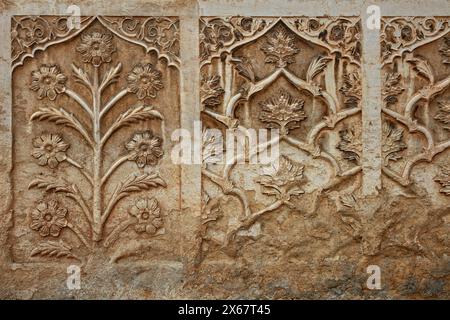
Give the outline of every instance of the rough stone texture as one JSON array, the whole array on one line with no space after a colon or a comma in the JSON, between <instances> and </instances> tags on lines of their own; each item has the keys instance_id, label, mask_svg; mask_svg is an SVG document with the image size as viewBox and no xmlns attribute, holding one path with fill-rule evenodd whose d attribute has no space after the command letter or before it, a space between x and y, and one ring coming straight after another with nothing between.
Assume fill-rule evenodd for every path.
<instances>
[{"instance_id":1,"label":"rough stone texture","mask_svg":"<svg viewBox=\"0 0 450 320\"><path fill-rule=\"evenodd\" d=\"M0 140L1 147L0 298L334 298L449 298L450 260L449 216L450 170L448 163L450 104L450 10L448 1L429 1L425 7L410 1L163 1L54 2L0 1L2 34L0 51L1 101ZM195 131L194 121L202 119L203 129L233 130L279 128L280 158L277 169L269 173L262 171L266 166L247 163L178 165L171 162L172 132L180 127ZM371 4L381 5L381 30L366 29L366 7ZM68 30L64 13L69 4L81 6L81 29ZM382 290L369 290L366 285L368 265L380 266ZM81 267L81 290L69 290L66 285L68 265ZM97 57L97 45L104 49Z\"/></svg>"}]
</instances>

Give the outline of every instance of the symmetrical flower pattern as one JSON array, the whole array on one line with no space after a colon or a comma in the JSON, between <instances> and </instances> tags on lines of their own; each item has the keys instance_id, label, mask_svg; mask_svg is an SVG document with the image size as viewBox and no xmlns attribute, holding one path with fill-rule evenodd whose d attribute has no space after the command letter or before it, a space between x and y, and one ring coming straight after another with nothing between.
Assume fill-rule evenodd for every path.
<instances>
[{"instance_id":1,"label":"symmetrical flower pattern","mask_svg":"<svg viewBox=\"0 0 450 320\"><path fill-rule=\"evenodd\" d=\"M304 100L298 98L294 98L287 92L281 89L276 96L268 99L265 101L260 103L262 110L259 116L260 121L267 123L270 127L279 128L282 135L289 133L289 130L300 127L300 122L306 118L306 114L303 110Z\"/></svg>"},{"instance_id":2,"label":"symmetrical flower pattern","mask_svg":"<svg viewBox=\"0 0 450 320\"><path fill-rule=\"evenodd\" d=\"M126 144L126 148L129 152L128 160L135 161L139 168L142 168L146 165L156 165L159 159L163 156L163 151L161 147L162 139L158 136L153 135L152 131L149 130L144 132L134 134L133 138Z\"/></svg>"},{"instance_id":3,"label":"symmetrical flower pattern","mask_svg":"<svg viewBox=\"0 0 450 320\"><path fill-rule=\"evenodd\" d=\"M56 100L57 95L65 91L65 85L67 78L64 74L63 75L57 65L42 65L39 69L32 72L32 81L30 87L30 89L37 92L39 100L46 97L51 100Z\"/></svg>"},{"instance_id":4,"label":"symmetrical flower pattern","mask_svg":"<svg viewBox=\"0 0 450 320\"><path fill-rule=\"evenodd\" d=\"M46 133L36 138L33 141L33 145L34 149L31 155L38 160L38 164L42 166L48 165L52 169L56 168L58 164L66 159L66 155L65 153L69 147L69 144L63 141L61 135L55 134Z\"/></svg>"},{"instance_id":5,"label":"symmetrical flower pattern","mask_svg":"<svg viewBox=\"0 0 450 320\"><path fill-rule=\"evenodd\" d=\"M116 49L112 41L112 35L108 33L104 34L95 31L90 34L81 34L81 42L78 46L76 50L82 55L82 61L88 63L92 63L96 67L100 66L102 63L106 63L111 62L111 55Z\"/></svg>"},{"instance_id":6,"label":"symmetrical flower pattern","mask_svg":"<svg viewBox=\"0 0 450 320\"><path fill-rule=\"evenodd\" d=\"M39 232L42 237L51 236L55 237L59 236L62 228L66 227L68 223L66 219L67 211L65 207L60 206L56 200L51 200L47 201L42 201L38 203L36 207L32 211L31 216L32 222L31 220L30 228Z\"/></svg>"},{"instance_id":7,"label":"symmetrical flower pattern","mask_svg":"<svg viewBox=\"0 0 450 320\"><path fill-rule=\"evenodd\" d=\"M79 41L74 51L74 63L68 66L64 58L62 69L73 68L70 82L58 66L53 64L42 64L31 75L31 84L28 90L35 91L39 99L47 98L53 101L57 99L58 94L64 95L65 106L43 105L34 106L29 118L32 124L38 121L47 121L52 128L59 127L57 133L41 133L33 139L31 155L39 165L50 169L40 168L40 173L31 178L28 187L42 190L45 194L35 209L30 211L31 229L38 231L41 236L59 237L63 228L67 228L69 234L56 241L41 240L30 253L30 257L79 259L81 261L99 248L98 243L107 248L120 239L131 223L137 232L157 233L163 224L159 206L154 197L139 199L119 223L112 221L111 215L121 201L132 194L167 186L155 167L163 155L163 139L147 129L139 132L132 131L131 124L164 132L165 117L158 109L158 99L152 107L144 104L135 106L136 102L148 97L155 99L158 91L163 89L162 72L153 68L160 58L168 61L164 68L178 67L178 59L174 50L178 45L177 20L170 18L160 20L165 24L176 23L167 27L175 32L155 32L166 36L158 39L154 38L154 32L145 31L145 39L130 34L121 38L147 47L146 53L139 54L141 61L133 65L124 62L128 74L121 75L123 64L117 61L115 65L109 65L117 57L122 57L124 52L117 52L114 39L119 32L103 17L82 18L82 30L66 33L67 38L61 37L47 27L51 19L37 17L35 25L26 19L20 20L23 26L15 25L15 30L19 32L27 25L27 31L35 33L34 40L39 42L42 34L42 46L35 43L28 43L36 49L44 50L49 46L73 38ZM110 151L116 141L125 146L126 153L118 156ZM119 142L124 137L117 133L128 127L132 133L131 140ZM128 161L135 161L139 170L127 173L124 164ZM23 45L26 38L21 34L14 34L15 41ZM94 21L98 21L95 31L83 31ZM69 154L69 146L75 143L78 154ZM124 175L122 179L110 179L119 171ZM22 62L20 53L15 64L19 66ZM64 161L67 165L68 170L58 165ZM119 103L123 111L115 113ZM150 50L157 53L144 57ZM70 138L70 145L62 137ZM150 19L144 25L151 26ZM177 102L177 97L168 99ZM72 87L77 82L81 85ZM149 45L153 42L157 47Z\"/></svg>"},{"instance_id":8,"label":"symmetrical flower pattern","mask_svg":"<svg viewBox=\"0 0 450 320\"><path fill-rule=\"evenodd\" d=\"M129 214L137 219L137 222L134 226L134 228L137 233L141 233L145 232L151 235L155 234L157 230L163 226L163 221L161 215L159 204L155 198L139 198L129 209Z\"/></svg>"},{"instance_id":9,"label":"symmetrical flower pattern","mask_svg":"<svg viewBox=\"0 0 450 320\"><path fill-rule=\"evenodd\" d=\"M162 73L155 69L152 64L148 63L146 64L137 64L133 69L127 76L128 87L128 91L136 94L138 98L142 100L147 97L154 98L156 97L157 92L163 88L163 84L161 80Z\"/></svg>"},{"instance_id":10,"label":"symmetrical flower pattern","mask_svg":"<svg viewBox=\"0 0 450 320\"><path fill-rule=\"evenodd\" d=\"M279 68L285 67L290 63L294 62L294 55L300 52L298 47L294 43L294 38L287 33L285 29L280 27L267 36L267 42L260 48L266 55L265 62L273 64Z\"/></svg>"}]
</instances>

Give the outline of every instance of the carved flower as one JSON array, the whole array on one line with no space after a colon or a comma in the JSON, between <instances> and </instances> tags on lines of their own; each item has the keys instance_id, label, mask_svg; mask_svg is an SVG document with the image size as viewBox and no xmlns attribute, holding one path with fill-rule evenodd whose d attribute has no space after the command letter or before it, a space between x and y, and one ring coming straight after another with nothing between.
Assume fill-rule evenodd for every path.
<instances>
[{"instance_id":1,"label":"carved flower","mask_svg":"<svg viewBox=\"0 0 450 320\"><path fill-rule=\"evenodd\" d=\"M267 36L267 42L260 48L266 55L265 62L273 64L280 68L286 67L290 63L294 62L293 56L300 51L298 47L294 44L294 38L288 35L284 28L279 28Z\"/></svg>"},{"instance_id":2,"label":"carved flower","mask_svg":"<svg viewBox=\"0 0 450 320\"><path fill-rule=\"evenodd\" d=\"M339 90L345 97L344 103L346 107L357 107L362 95L361 82L360 75L356 72L352 72L343 76L343 86Z\"/></svg>"},{"instance_id":3,"label":"carved flower","mask_svg":"<svg viewBox=\"0 0 450 320\"><path fill-rule=\"evenodd\" d=\"M384 83L382 93L384 100L388 105L394 103L398 102L397 95L398 95L404 91L404 88L398 85L401 79L401 75L398 73L394 72L392 73L388 73L386 74Z\"/></svg>"},{"instance_id":4,"label":"carved flower","mask_svg":"<svg viewBox=\"0 0 450 320\"><path fill-rule=\"evenodd\" d=\"M142 133L138 133L134 134L133 138L126 144L126 149L130 152L127 160L136 161L139 168L143 168L146 165L156 165L159 158L163 155L163 151L161 147L162 139L158 136L154 136L152 132L149 130Z\"/></svg>"},{"instance_id":5,"label":"carved flower","mask_svg":"<svg viewBox=\"0 0 450 320\"><path fill-rule=\"evenodd\" d=\"M222 95L224 94L224 91L220 84L220 76L216 75L212 76L206 76L202 78L200 91L201 93L201 100L203 105L213 108L221 104Z\"/></svg>"},{"instance_id":6,"label":"carved flower","mask_svg":"<svg viewBox=\"0 0 450 320\"><path fill-rule=\"evenodd\" d=\"M63 141L62 137L57 134L53 134L45 133L38 138L33 139L33 145L34 149L31 155L38 160L38 164L42 166L48 165L52 169L57 167L59 163L65 160L66 156L65 151L69 148L69 144Z\"/></svg>"},{"instance_id":7,"label":"carved flower","mask_svg":"<svg viewBox=\"0 0 450 320\"><path fill-rule=\"evenodd\" d=\"M142 100L143 99L148 96L148 97L155 98L158 91L164 87L161 80L161 72L156 69L149 63L144 65L138 63L128 75L127 79L128 85L128 91L137 94L138 99Z\"/></svg>"},{"instance_id":8,"label":"carved flower","mask_svg":"<svg viewBox=\"0 0 450 320\"><path fill-rule=\"evenodd\" d=\"M90 34L81 34L81 42L76 49L82 56L82 61L88 63L92 63L96 67L100 66L102 63L111 61L111 54L116 50L112 42L112 35L108 33L109 34L104 34L95 31Z\"/></svg>"},{"instance_id":9,"label":"carved flower","mask_svg":"<svg viewBox=\"0 0 450 320\"><path fill-rule=\"evenodd\" d=\"M66 218L67 210L66 208L60 206L56 200L51 200L47 202L42 201L33 209L31 215L32 221L29 227L33 230L39 231L39 234L44 237L50 235L54 237L59 236L61 229L67 226L67 222Z\"/></svg>"},{"instance_id":10,"label":"carved flower","mask_svg":"<svg viewBox=\"0 0 450 320\"><path fill-rule=\"evenodd\" d=\"M298 128L300 126L300 122L306 118L305 112L303 110L304 100L291 97L286 91L280 90L277 96L268 99L260 104L262 108L259 118L262 122L268 123L269 127L273 127L274 124L280 128L280 134L287 134L290 129Z\"/></svg>"},{"instance_id":11,"label":"carved flower","mask_svg":"<svg viewBox=\"0 0 450 320\"><path fill-rule=\"evenodd\" d=\"M60 68L56 65L41 65L38 70L32 71L32 81L30 87L31 90L38 92L38 98L42 99L47 96L50 100L56 100L57 95L65 91L65 83L67 79L65 75L61 73Z\"/></svg>"},{"instance_id":12,"label":"carved flower","mask_svg":"<svg viewBox=\"0 0 450 320\"><path fill-rule=\"evenodd\" d=\"M443 41L444 41L442 45L439 49L439 51L444 58L442 61L442 63L446 64L450 64L450 36L448 36L443 39Z\"/></svg>"},{"instance_id":13,"label":"carved flower","mask_svg":"<svg viewBox=\"0 0 450 320\"><path fill-rule=\"evenodd\" d=\"M355 133L352 129L347 129L339 131L339 135L341 140L336 147L343 152L343 158L358 163L362 152L362 145L360 141Z\"/></svg>"},{"instance_id":14,"label":"carved flower","mask_svg":"<svg viewBox=\"0 0 450 320\"><path fill-rule=\"evenodd\" d=\"M443 101L438 101L438 106L439 110L434 118L435 119L443 123L444 124L443 128L447 130L450 130L450 104L442 102Z\"/></svg>"},{"instance_id":15,"label":"carved flower","mask_svg":"<svg viewBox=\"0 0 450 320\"><path fill-rule=\"evenodd\" d=\"M282 155L279 159L279 163L272 166L272 173L268 174L263 174L259 179L255 180L264 187L263 194L275 195L277 199L289 205L293 205L289 201L292 196L297 196L304 193L304 191L300 189L298 185L303 182L303 174L304 166L294 162L287 157Z\"/></svg>"},{"instance_id":16,"label":"carved flower","mask_svg":"<svg viewBox=\"0 0 450 320\"><path fill-rule=\"evenodd\" d=\"M387 121L383 123L382 130L382 153L386 164L391 160L396 161L402 158L400 152L408 147L403 141L403 129L395 127L394 123L390 122L391 121Z\"/></svg>"},{"instance_id":17,"label":"carved flower","mask_svg":"<svg viewBox=\"0 0 450 320\"><path fill-rule=\"evenodd\" d=\"M163 226L163 221L161 217L159 204L155 198L141 198L136 201L134 205L129 208L129 214L134 217L137 218L137 222L134 226L134 228L137 233L141 233L146 232L151 235L155 234L157 230Z\"/></svg>"}]
</instances>

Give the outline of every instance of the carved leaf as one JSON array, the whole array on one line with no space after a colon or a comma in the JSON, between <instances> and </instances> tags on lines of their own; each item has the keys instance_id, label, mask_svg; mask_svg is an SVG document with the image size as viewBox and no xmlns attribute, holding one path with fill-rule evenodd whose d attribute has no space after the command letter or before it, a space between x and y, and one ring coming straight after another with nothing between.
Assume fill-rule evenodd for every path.
<instances>
[{"instance_id":1,"label":"carved leaf","mask_svg":"<svg viewBox=\"0 0 450 320\"><path fill-rule=\"evenodd\" d=\"M345 206L351 208L356 209L357 201L355 196L351 193L349 194L345 194L340 196L339 198L341 203Z\"/></svg>"},{"instance_id":2,"label":"carved leaf","mask_svg":"<svg viewBox=\"0 0 450 320\"><path fill-rule=\"evenodd\" d=\"M101 87L106 87L106 86L115 82L116 82L120 72L122 65L121 63L118 63L116 67L109 69L109 70L104 76L101 85Z\"/></svg>"},{"instance_id":3,"label":"carved leaf","mask_svg":"<svg viewBox=\"0 0 450 320\"><path fill-rule=\"evenodd\" d=\"M234 60L231 61L235 63L238 74L251 81L251 82L255 82L256 79L253 67L248 59L244 57Z\"/></svg>"},{"instance_id":4,"label":"carved leaf","mask_svg":"<svg viewBox=\"0 0 450 320\"><path fill-rule=\"evenodd\" d=\"M203 76L200 91L202 104L208 107L214 108L222 103L222 98L224 91L220 84L220 75L214 75L212 76Z\"/></svg>"},{"instance_id":5,"label":"carved leaf","mask_svg":"<svg viewBox=\"0 0 450 320\"><path fill-rule=\"evenodd\" d=\"M439 110L434 118L434 119L438 120L444 124L443 128L447 130L450 130L450 105L445 103L439 100L438 105Z\"/></svg>"},{"instance_id":6,"label":"carved leaf","mask_svg":"<svg viewBox=\"0 0 450 320\"><path fill-rule=\"evenodd\" d=\"M117 127L126 126L137 122L156 118L162 120L164 116L157 110L152 106L137 106L139 107L129 109L118 117L113 126Z\"/></svg>"},{"instance_id":7,"label":"carved leaf","mask_svg":"<svg viewBox=\"0 0 450 320\"><path fill-rule=\"evenodd\" d=\"M32 114L30 118L31 121L37 120L42 121L46 120L52 122L56 123L58 125L64 125L73 128L79 132L86 140L88 142L92 145L92 142L90 137L83 126L79 121L73 114L68 112L62 108L58 109L51 107L41 107L38 111Z\"/></svg>"},{"instance_id":8,"label":"carved leaf","mask_svg":"<svg viewBox=\"0 0 450 320\"><path fill-rule=\"evenodd\" d=\"M150 173L145 173L139 176L133 175L128 178L125 182L120 183L117 189L117 194L122 196L126 196L130 193L149 189L152 187L157 187L159 186L166 187L165 181L160 177L158 173L154 172Z\"/></svg>"},{"instance_id":9,"label":"carved leaf","mask_svg":"<svg viewBox=\"0 0 450 320\"><path fill-rule=\"evenodd\" d=\"M383 135L383 143L382 148L383 156L386 162L390 160L396 161L402 158L399 152L407 148L407 145L403 141L403 129L399 128L396 128L392 122L387 121L383 123L382 131Z\"/></svg>"},{"instance_id":10,"label":"carved leaf","mask_svg":"<svg viewBox=\"0 0 450 320\"><path fill-rule=\"evenodd\" d=\"M321 73L331 59L332 58L327 57L317 56L311 63L308 68L306 77L306 81L309 83L320 73Z\"/></svg>"},{"instance_id":11,"label":"carved leaf","mask_svg":"<svg viewBox=\"0 0 450 320\"><path fill-rule=\"evenodd\" d=\"M442 166L441 167L441 174L435 178L435 181L439 182L442 186L442 187L440 190L440 192L446 194L446 195L450 195L450 166L446 165Z\"/></svg>"},{"instance_id":12,"label":"carved leaf","mask_svg":"<svg viewBox=\"0 0 450 320\"><path fill-rule=\"evenodd\" d=\"M71 258L77 258L71 253L72 248L66 244L59 242L61 243L55 242L45 242L47 243L42 243L40 244L35 248L31 251L31 256L53 257L60 258L64 257Z\"/></svg>"},{"instance_id":13,"label":"carved leaf","mask_svg":"<svg viewBox=\"0 0 450 320\"><path fill-rule=\"evenodd\" d=\"M383 88L382 93L384 97L384 100L389 104L397 102L397 98L396 96L403 92L404 88L398 85L401 79L401 75L398 73L392 72L394 73L388 73L386 74Z\"/></svg>"},{"instance_id":14,"label":"carved leaf","mask_svg":"<svg viewBox=\"0 0 450 320\"><path fill-rule=\"evenodd\" d=\"M421 76L427 78L430 82L430 84L434 84L435 80L434 78L434 74L432 68L430 64L427 60L417 57L414 57L407 60L406 61L412 65L414 70Z\"/></svg>"},{"instance_id":15,"label":"carved leaf","mask_svg":"<svg viewBox=\"0 0 450 320\"><path fill-rule=\"evenodd\" d=\"M292 97L289 93L283 90L280 90L277 95L260 103L262 110L259 116L259 120L268 124L268 127L280 127L280 134L288 134L290 129L292 129L300 127L300 122L306 118L306 115L303 109L304 104L304 100Z\"/></svg>"},{"instance_id":16,"label":"carved leaf","mask_svg":"<svg viewBox=\"0 0 450 320\"><path fill-rule=\"evenodd\" d=\"M290 196L303 194L305 192L297 186L303 181L303 176L304 166L295 162L283 155L279 159L278 166L274 162L272 173L268 174L263 174L259 179L255 180L264 187L263 193L269 195L275 195L280 200L289 200Z\"/></svg>"},{"instance_id":17,"label":"carved leaf","mask_svg":"<svg viewBox=\"0 0 450 320\"><path fill-rule=\"evenodd\" d=\"M294 44L294 38L289 35L284 28L279 28L267 36L267 42L260 48L266 55L265 62L273 64L280 68L285 67L290 63L294 62L293 55L297 54L301 50Z\"/></svg>"},{"instance_id":18,"label":"carved leaf","mask_svg":"<svg viewBox=\"0 0 450 320\"><path fill-rule=\"evenodd\" d=\"M78 67L74 64L72 64L72 69L76 78L76 81L79 82L86 84L89 88L92 85L88 75L87 74L82 68Z\"/></svg>"},{"instance_id":19,"label":"carved leaf","mask_svg":"<svg viewBox=\"0 0 450 320\"><path fill-rule=\"evenodd\" d=\"M76 193L76 188L75 190L74 186L70 186L67 182L59 181L50 177L40 177L31 181L29 185L28 184L28 189L34 188L34 187L42 189L45 189L45 191L49 191L53 190L57 192Z\"/></svg>"},{"instance_id":20,"label":"carved leaf","mask_svg":"<svg viewBox=\"0 0 450 320\"><path fill-rule=\"evenodd\" d=\"M355 134L353 130L350 129L340 130L339 134L341 139L337 146L338 149L343 152L343 157L348 160L357 162L360 160L360 156L362 151L362 145L358 138Z\"/></svg>"}]
</instances>

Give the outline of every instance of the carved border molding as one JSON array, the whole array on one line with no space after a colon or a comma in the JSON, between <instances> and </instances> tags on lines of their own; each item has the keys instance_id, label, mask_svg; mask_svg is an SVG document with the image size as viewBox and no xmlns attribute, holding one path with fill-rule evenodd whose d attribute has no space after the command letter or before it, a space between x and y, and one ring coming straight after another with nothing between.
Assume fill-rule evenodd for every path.
<instances>
[{"instance_id":1,"label":"carved border molding","mask_svg":"<svg viewBox=\"0 0 450 320\"><path fill-rule=\"evenodd\" d=\"M18 66L22 65L27 57L34 57L37 51L44 51L50 46L67 41L77 35L96 20L109 30L123 39L142 46L147 52L154 51L157 53L159 58L164 58L168 61L168 65L180 69L179 34L179 19L174 17L120 17L104 16L82 17L80 23L80 28L70 30L67 25L68 16L62 16L58 17L50 16L12 16L11 44L12 52L11 58L12 60L12 71Z\"/></svg>"}]
</instances>

